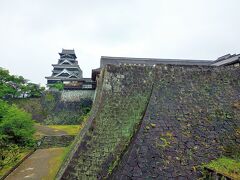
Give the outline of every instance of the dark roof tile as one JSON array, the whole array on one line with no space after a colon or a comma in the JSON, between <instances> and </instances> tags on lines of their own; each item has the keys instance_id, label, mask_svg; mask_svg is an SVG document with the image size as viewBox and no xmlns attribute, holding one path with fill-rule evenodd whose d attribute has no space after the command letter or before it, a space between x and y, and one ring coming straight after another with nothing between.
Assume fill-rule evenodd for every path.
<instances>
[{"instance_id":1,"label":"dark roof tile","mask_svg":"<svg viewBox=\"0 0 240 180\"><path fill-rule=\"evenodd\" d=\"M166 59L148 58L140 58L122 57L114 57L102 56L101 59L100 67L103 67L108 64L117 64L115 65L124 64L143 64L147 65L162 64L167 64L184 65L211 65L213 61L209 60L197 60L179 59Z\"/></svg>"}]
</instances>

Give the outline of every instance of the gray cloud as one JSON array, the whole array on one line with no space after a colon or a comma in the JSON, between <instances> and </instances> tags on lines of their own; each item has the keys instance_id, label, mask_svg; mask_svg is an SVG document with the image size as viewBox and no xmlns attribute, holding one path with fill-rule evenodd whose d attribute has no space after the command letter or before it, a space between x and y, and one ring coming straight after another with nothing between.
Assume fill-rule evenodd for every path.
<instances>
[{"instance_id":1,"label":"gray cloud","mask_svg":"<svg viewBox=\"0 0 240 180\"><path fill-rule=\"evenodd\" d=\"M9 69L12 73L22 75L34 82L45 84L44 77L50 75L52 69L51 64L57 63L58 53L63 48L74 48L77 54L80 66L83 70L85 77L90 77L92 68L98 68L101 55L141 57L176 58L207 59L214 59L227 53L240 53L240 45L238 41L240 38L240 13L238 9L240 2L239 0L180 0L123 0L119 1L109 0L92 0L88 1L78 0L2 0L0 2L0 49L1 55L0 62L0 66Z\"/></svg>"}]
</instances>

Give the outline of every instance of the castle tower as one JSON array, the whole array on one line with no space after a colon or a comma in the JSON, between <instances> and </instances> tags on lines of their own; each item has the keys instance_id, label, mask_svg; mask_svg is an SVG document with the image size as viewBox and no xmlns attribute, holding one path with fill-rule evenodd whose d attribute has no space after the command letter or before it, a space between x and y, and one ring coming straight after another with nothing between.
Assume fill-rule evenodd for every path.
<instances>
[{"instance_id":1,"label":"castle tower","mask_svg":"<svg viewBox=\"0 0 240 180\"><path fill-rule=\"evenodd\" d=\"M59 53L60 57L57 64L52 64L53 68L52 75L48 77L46 77L48 86L52 84L54 84L58 82L63 82L65 86L79 86L80 80L81 82L83 78L82 75L82 71L78 64L77 58L74 50L62 49L62 51L63 52Z\"/></svg>"}]
</instances>

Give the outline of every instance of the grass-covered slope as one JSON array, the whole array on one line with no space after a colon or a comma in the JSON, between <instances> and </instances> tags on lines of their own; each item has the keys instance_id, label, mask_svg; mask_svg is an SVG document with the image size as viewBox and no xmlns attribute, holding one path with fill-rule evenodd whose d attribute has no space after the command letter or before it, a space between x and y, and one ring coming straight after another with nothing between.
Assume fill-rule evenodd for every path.
<instances>
[{"instance_id":1,"label":"grass-covered slope","mask_svg":"<svg viewBox=\"0 0 240 180\"><path fill-rule=\"evenodd\" d=\"M148 67L124 66L119 67L111 66L107 66L102 73L102 75L98 83L97 96L89 120L86 126L77 139L75 147L70 155L68 163L65 163L65 167L62 179L87 179L106 178L118 163L121 154L127 147L143 116L151 93L153 76L152 68Z\"/></svg>"}]
</instances>

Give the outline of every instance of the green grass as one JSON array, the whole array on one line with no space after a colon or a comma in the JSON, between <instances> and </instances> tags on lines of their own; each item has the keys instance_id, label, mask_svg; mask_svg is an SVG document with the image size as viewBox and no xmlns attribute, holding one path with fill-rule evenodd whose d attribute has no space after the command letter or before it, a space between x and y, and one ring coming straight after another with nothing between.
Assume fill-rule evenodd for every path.
<instances>
[{"instance_id":1,"label":"green grass","mask_svg":"<svg viewBox=\"0 0 240 180\"><path fill-rule=\"evenodd\" d=\"M47 127L54 129L63 131L67 133L69 135L77 135L82 128L84 126L80 125L48 125Z\"/></svg>"},{"instance_id":2,"label":"green grass","mask_svg":"<svg viewBox=\"0 0 240 180\"><path fill-rule=\"evenodd\" d=\"M56 176L59 169L60 169L61 165L63 162L66 156L69 152L71 149L72 145L67 146L69 147L61 148L53 148L51 149L55 151L57 150L59 155L53 158L48 162L49 164L49 174L45 177L42 178L42 180L46 180L55 179Z\"/></svg>"},{"instance_id":3,"label":"green grass","mask_svg":"<svg viewBox=\"0 0 240 180\"><path fill-rule=\"evenodd\" d=\"M204 167L208 168L217 172L218 173L225 175L234 179L240 179L240 160L235 160L230 158L224 157L220 157L222 158L219 158L210 162L210 163L204 165Z\"/></svg>"},{"instance_id":4,"label":"green grass","mask_svg":"<svg viewBox=\"0 0 240 180\"><path fill-rule=\"evenodd\" d=\"M21 153L18 155L20 156L17 162L16 160L14 163L4 166L4 168L0 170L0 178L5 174L18 163L29 153L33 150L29 149L24 149L26 148L22 149L21 148Z\"/></svg>"}]
</instances>

